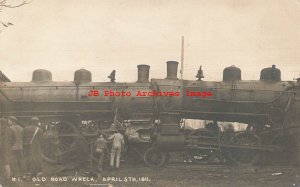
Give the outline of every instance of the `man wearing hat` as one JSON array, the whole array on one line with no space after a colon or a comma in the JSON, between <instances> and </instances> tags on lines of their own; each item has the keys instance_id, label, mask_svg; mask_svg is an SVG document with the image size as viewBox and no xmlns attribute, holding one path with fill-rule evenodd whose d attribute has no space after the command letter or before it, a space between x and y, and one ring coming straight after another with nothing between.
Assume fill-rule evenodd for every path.
<instances>
[{"instance_id":1,"label":"man wearing hat","mask_svg":"<svg viewBox=\"0 0 300 187\"><path fill-rule=\"evenodd\" d=\"M24 167L23 164L23 127L20 126L16 117L11 115L8 119L9 128L8 128L6 136L6 140L8 144L7 150L8 152L6 155L7 159L7 163L5 163L10 165L11 175L14 176L22 176Z\"/></svg>"},{"instance_id":2,"label":"man wearing hat","mask_svg":"<svg viewBox=\"0 0 300 187\"><path fill-rule=\"evenodd\" d=\"M42 155L41 144L43 137L43 131L40 127L39 118L37 117L32 117L29 124L24 128L24 149L25 157L26 169L27 175L34 176L38 176L42 174Z\"/></svg>"},{"instance_id":3,"label":"man wearing hat","mask_svg":"<svg viewBox=\"0 0 300 187\"><path fill-rule=\"evenodd\" d=\"M105 139L103 134L99 133L99 137L95 142L95 149L96 147L95 152L99 155L99 159L98 170L100 172L102 172L102 168L103 162L105 151L107 147L107 141Z\"/></svg>"}]
</instances>

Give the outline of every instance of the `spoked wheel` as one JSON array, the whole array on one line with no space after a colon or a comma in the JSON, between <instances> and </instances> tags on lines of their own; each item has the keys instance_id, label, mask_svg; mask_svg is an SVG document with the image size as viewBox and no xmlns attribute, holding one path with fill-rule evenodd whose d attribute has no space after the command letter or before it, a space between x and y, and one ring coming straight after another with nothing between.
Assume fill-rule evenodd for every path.
<instances>
[{"instance_id":1,"label":"spoked wheel","mask_svg":"<svg viewBox=\"0 0 300 187\"><path fill-rule=\"evenodd\" d=\"M46 126L46 130L44 133L44 140L42 144L42 156L44 160L50 163L59 163L64 155L72 151L73 147L74 149L75 138L77 135L75 127L72 122L66 121L57 121L45 124Z\"/></svg>"},{"instance_id":2,"label":"spoked wheel","mask_svg":"<svg viewBox=\"0 0 300 187\"><path fill-rule=\"evenodd\" d=\"M166 161L166 154L162 152L156 148L154 147L150 147L152 148L147 149L144 155L144 160L145 164L149 167L153 167L153 168L157 167L161 167Z\"/></svg>"},{"instance_id":3,"label":"spoked wheel","mask_svg":"<svg viewBox=\"0 0 300 187\"><path fill-rule=\"evenodd\" d=\"M242 145L251 147L252 146L260 146L261 144L261 140L256 134L249 132L239 132L241 133L238 133L231 139L231 143L237 145ZM257 160L259 156L259 152L255 151L257 150L245 149L233 149L231 150L230 151L231 157L236 161L237 161L241 163L253 163Z\"/></svg>"}]
</instances>

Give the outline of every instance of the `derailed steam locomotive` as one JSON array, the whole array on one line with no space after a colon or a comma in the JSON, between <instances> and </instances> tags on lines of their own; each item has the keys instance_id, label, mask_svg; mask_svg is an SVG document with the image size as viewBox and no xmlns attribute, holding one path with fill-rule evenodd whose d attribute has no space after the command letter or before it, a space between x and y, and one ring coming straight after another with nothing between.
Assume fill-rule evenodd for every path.
<instances>
[{"instance_id":1,"label":"derailed steam locomotive","mask_svg":"<svg viewBox=\"0 0 300 187\"><path fill-rule=\"evenodd\" d=\"M267 155L273 157L267 159L282 162L300 163L300 78L295 81L281 81L281 71L274 66L261 70L260 80L241 80L241 70L234 66L225 68L223 72L223 81L202 81L202 71L198 71L198 80L181 80L177 78L178 61L167 61L167 77L163 79L149 79L149 65L138 65L138 81L133 83L123 83L115 82L114 74L110 76L112 82L92 82L91 72L84 69L76 70L73 82L53 82L51 72L39 69L34 71L31 82L11 82L4 74L0 74L0 105L1 117L14 115L25 123L33 116L38 116L44 125L45 135L44 157L47 161L56 162L73 149L74 139L81 132L91 145L98 132L109 131L112 121L129 121L139 127L140 136L145 136L145 142L132 144L135 155L140 155L149 166L161 166L168 158L168 152L179 151L186 151L196 161L201 161L208 157L216 150L226 149L231 151L231 156L239 161L249 162L258 158L262 159ZM238 133L228 141L223 141L221 132L214 134L207 130L200 130L187 133L181 127L181 119L197 119L230 122L239 122L248 124L247 131ZM59 138L54 142L53 134ZM159 123L153 123L159 119Z\"/></svg>"}]
</instances>

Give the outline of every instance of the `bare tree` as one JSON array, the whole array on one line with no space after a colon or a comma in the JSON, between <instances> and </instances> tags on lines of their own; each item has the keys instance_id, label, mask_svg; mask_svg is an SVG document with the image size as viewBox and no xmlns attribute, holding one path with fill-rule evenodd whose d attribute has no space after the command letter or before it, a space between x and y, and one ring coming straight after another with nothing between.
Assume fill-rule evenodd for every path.
<instances>
[{"instance_id":1,"label":"bare tree","mask_svg":"<svg viewBox=\"0 0 300 187\"><path fill-rule=\"evenodd\" d=\"M20 7L27 4L31 2L32 1L25 1L27 0L20 2L19 2L12 4L13 3L6 1L8 0L0 0L0 11L1 13L4 9L8 8L6 9L11 9ZM1 20L0 21L0 32L4 29L2 28L6 28L10 26L13 26L13 23Z\"/></svg>"}]
</instances>

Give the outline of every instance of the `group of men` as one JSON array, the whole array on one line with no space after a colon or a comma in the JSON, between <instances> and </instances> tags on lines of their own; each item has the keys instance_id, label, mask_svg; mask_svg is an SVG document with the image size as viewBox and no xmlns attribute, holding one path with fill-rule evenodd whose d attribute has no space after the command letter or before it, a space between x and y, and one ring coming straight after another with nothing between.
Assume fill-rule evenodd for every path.
<instances>
[{"instance_id":1,"label":"group of men","mask_svg":"<svg viewBox=\"0 0 300 187\"><path fill-rule=\"evenodd\" d=\"M14 116L8 116L10 117L0 118L0 152L1 176L5 176L6 180L12 177L30 177L41 176L43 171L42 152L42 144L44 135L44 131L41 127L39 118L35 117L31 117L29 124L20 123L18 119ZM111 168L119 169L120 163L121 153L124 148L124 137L120 130L115 129L113 134L106 139L103 134L100 134L95 143L95 151L99 157L99 163L98 168L101 173L104 159L104 155L108 147L107 145L110 140L112 144L110 151L110 164ZM85 161L87 157L85 153L80 148L86 148L85 140L83 142L84 137L75 139L76 147L75 151L78 152L77 157L78 170L83 168L83 165L87 166ZM82 160L82 164L78 163ZM82 158L83 155L86 158Z\"/></svg>"},{"instance_id":2,"label":"group of men","mask_svg":"<svg viewBox=\"0 0 300 187\"><path fill-rule=\"evenodd\" d=\"M40 127L39 118L35 117L32 117L29 123L25 125L19 123L18 119L14 116L10 116L7 118L0 118L0 151L1 171L3 171L3 175L8 179L12 177L35 176L42 175L42 165L41 144L43 135L43 131Z\"/></svg>"},{"instance_id":3,"label":"group of men","mask_svg":"<svg viewBox=\"0 0 300 187\"><path fill-rule=\"evenodd\" d=\"M122 150L124 150L124 137L119 129L116 132L106 139L105 139L103 134L100 134L98 139L96 140L95 145L95 151L99 156L99 160L98 169L101 173L102 171L102 167L104 159L105 150L107 149L107 140L113 140L112 141L112 145L110 155L110 165L111 169L115 169L114 168L118 169L120 165L120 159Z\"/></svg>"}]
</instances>

